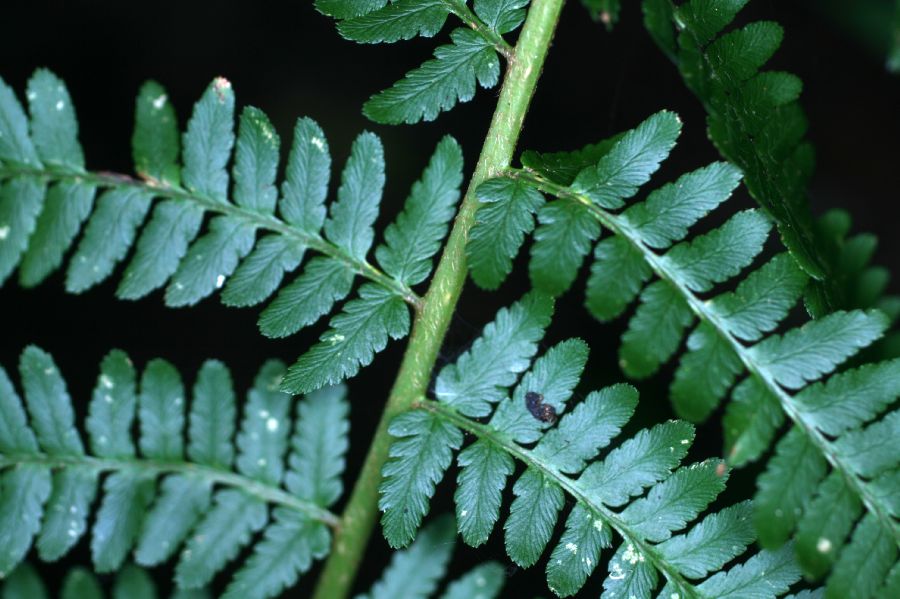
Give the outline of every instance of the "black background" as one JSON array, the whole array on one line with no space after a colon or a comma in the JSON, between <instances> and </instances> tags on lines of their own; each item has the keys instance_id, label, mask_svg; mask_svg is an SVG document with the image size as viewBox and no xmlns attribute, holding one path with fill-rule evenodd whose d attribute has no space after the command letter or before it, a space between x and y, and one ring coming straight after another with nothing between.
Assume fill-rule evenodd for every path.
<instances>
[{"instance_id":1,"label":"black background","mask_svg":"<svg viewBox=\"0 0 900 599\"><path fill-rule=\"evenodd\" d=\"M367 128L382 136L387 152L388 180L378 231L393 217L438 139L450 132L464 147L468 173L474 164L496 100L496 90L480 91L475 100L425 125L389 127L369 123L359 112L363 101L430 55L434 40L420 40L388 46L360 46L341 40L330 21L313 10L310 2L75 2L36 0L25 3L4 1L0 41L0 75L21 94L30 73L38 66L48 66L67 81L79 115L82 141L90 169L131 172L130 143L135 95L142 81L151 77L166 85L183 125L195 100L214 76L223 75L232 81L239 102L264 108L279 131L286 151L294 118L305 115L318 119L328 136L337 170L345 159L354 135ZM882 238L876 261L896 271L900 263L897 195L900 80L885 73L882 63L804 2L759 0L740 17L774 19L786 26L786 41L770 66L798 73L805 83L803 102L811 121L810 136L817 147L818 165L810 194L815 213L840 205L852 211L856 229L874 232ZM138 302L116 301L112 281L78 297L65 294L60 273L35 290L23 290L10 281L0 292L0 364L14 372L20 350L32 342L55 354L79 411L84 412L102 355L115 346L126 350L140 367L156 355L168 358L181 370L189 384L204 358L219 358L232 367L237 390L246 390L258 365L271 356L291 361L322 332L323 323L285 341L265 340L256 330L257 309L225 309L213 298L192 309L164 309L160 292ZM679 112L685 123L681 142L654 180L655 184L719 158L705 136L703 110L643 30L637 2L625 2L621 24L610 34L589 19L576 1L567 5L519 147L544 150L571 149L632 126L663 107ZM618 380L615 352L623 324L599 325L580 307L584 278L560 301L547 344L575 335L586 338L594 348L580 393ZM346 484L357 471L405 345L396 342L351 383L352 441ZM464 349L498 307L510 303L527 289L527 277L515 276L493 295L468 285L441 356L443 363ZM672 416L665 394L669 373L641 385L642 401L631 429ZM506 565L501 536L496 530L489 545L478 550L459 549L450 570L456 575L480 560L495 559ZM544 589L542 564L526 572L510 567L505 596L529 596ZM356 589L362 592L378 575L388 559L387 546L376 531ZM700 428L692 459L719 455L722 435L715 417ZM722 505L750 495L755 471L751 468L734 474ZM86 539L60 567L42 566L47 573L60 573L71 564L89 562ZM452 471L439 491L434 510L450 509ZM291 596L307 596L316 572L306 576ZM582 595L599 596L602 575L597 572ZM169 570L156 572L162 589L168 589ZM753 204L741 193L731 206Z\"/></svg>"}]
</instances>

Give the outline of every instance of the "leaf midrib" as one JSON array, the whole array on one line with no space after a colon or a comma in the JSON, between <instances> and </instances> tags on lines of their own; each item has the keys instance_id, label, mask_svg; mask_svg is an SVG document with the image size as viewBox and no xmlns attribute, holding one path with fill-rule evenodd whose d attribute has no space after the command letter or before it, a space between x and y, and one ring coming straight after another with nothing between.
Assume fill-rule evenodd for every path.
<instances>
[{"instance_id":1,"label":"leaf midrib","mask_svg":"<svg viewBox=\"0 0 900 599\"><path fill-rule=\"evenodd\" d=\"M98 473L109 472L129 472L157 476L169 474L178 474L195 477L211 483L239 489L268 503L285 507L304 514L333 528L339 525L338 517L315 503L301 499L280 488L231 471L190 462L141 459L101 458L83 455L52 455L33 453L0 455L0 471L25 465L35 465L53 469L82 468Z\"/></svg>"}]
</instances>

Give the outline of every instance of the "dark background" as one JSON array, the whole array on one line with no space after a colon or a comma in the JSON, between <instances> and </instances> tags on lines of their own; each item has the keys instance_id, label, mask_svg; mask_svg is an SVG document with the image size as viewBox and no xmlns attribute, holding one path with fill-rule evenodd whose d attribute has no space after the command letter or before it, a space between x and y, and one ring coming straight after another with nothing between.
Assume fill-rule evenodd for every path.
<instances>
[{"instance_id":1,"label":"dark background","mask_svg":"<svg viewBox=\"0 0 900 599\"><path fill-rule=\"evenodd\" d=\"M231 79L240 105L256 105L269 113L287 148L294 119L307 114L320 122L329 138L336 169L341 167L355 134L369 128L384 138L389 178L378 231L393 217L438 139L450 132L464 146L468 173L473 167L495 103L497 90L480 91L475 100L425 125L393 127L374 125L359 114L363 101L429 56L435 41L420 40L388 46L360 46L339 39L330 20L316 13L309 2L74 2L5 2L0 48L0 75L21 94L33 69L46 65L66 80L79 114L82 141L90 169L129 172L134 96L143 80L151 77L165 84L184 124L194 102L214 75ZM818 169L810 192L815 213L840 205L852 211L856 230L872 231L882 238L876 261L896 271L900 263L897 197L900 80L884 72L882 59L815 8L813 2L757 0L740 17L774 19L786 26L786 41L769 67L795 71L805 82L803 102L812 123L810 133L818 152ZM257 309L225 309L214 298L192 309L164 309L160 293L135 303L114 300L115 283L108 283L81 296L66 295L60 273L36 290L23 290L10 281L0 292L0 364L14 372L20 350L32 342L55 354L79 411L84 412L101 358L113 347L125 348L140 367L156 355L168 358L183 372L189 385L204 358L219 358L232 367L237 390L247 389L258 366L270 356L293 361L323 330L323 323L284 341L265 340L256 330ZM654 185L719 158L705 136L703 110L641 27L638 2L625 2L621 23L611 34L589 20L577 1L568 3L519 147L544 150L571 149L637 124L651 113L666 107L680 113L685 123L681 142L654 180ZM578 334L595 347L580 393L617 380L615 351L624 321L604 326L592 320L581 307L584 278L560 301L547 344ZM349 486L359 466L405 345L396 342L351 383L352 443L346 482ZM493 295L468 286L445 346L444 362L466 347L499 306L509 304L527 289L527 278L517 275ZM669 373L641 385L642 403L631 429L672 416L665 394ZM478 561L494 559L509 565L497 530L487 548L458 550L451 569L454 576ZM505 596L528 596L544 589L543 563L525 572L510 567ZM356 589L367 589L388 560L387 546L376 532ZM721 437L717 416L700 429L692 459L720 455ZM751 494L754 468L735 473L721 506ZM87 539L61 566L41 566L49 574L58 575L69 565L89 562ZM449 508L453 471L439 489L435 510ZM582 595L598 596L603 574L598 569ZM304 577L292 596L307 596L316 571ZM166 590L170 572L162 568L156 577ZM753 203L743 194L731 205Z\"/></svg>"}]
</instances>

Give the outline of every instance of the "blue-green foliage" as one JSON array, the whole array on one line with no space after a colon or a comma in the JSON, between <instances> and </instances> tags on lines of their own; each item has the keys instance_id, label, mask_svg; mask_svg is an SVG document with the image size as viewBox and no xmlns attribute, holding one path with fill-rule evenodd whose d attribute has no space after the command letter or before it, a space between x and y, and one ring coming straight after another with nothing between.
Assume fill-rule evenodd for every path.
<instances>
[{"instance_id":1,"label":"blue-green foliage","mask_svg":"<svg viewBox=\"0 0 900 599\"><path fill-rule=\"evenodd\" d=\"M140 375L123 351L112 351L103 361L86 419L87 448L76 425L72 402L58 368L49 354L31 345L22 354L19 367L25 405L4 369L0 369L0 536L6 548L0 561L0 572L10 573L33 548L42 561L57 561L79 543L90 527L94 570L99 573L117 571L130 555L140 565L151 567L169 560L184 546L176 570L176 584L183 589L203 588L262 531L249 557L237 569L224 595L232 598L275 597L329 551L332 516L327 510L340 496L348 429L348 407L342 386L319 390L297 403L297 418L292 418L293 399L279 390L285 366L272 360L262 367L243 405L243 415L237 430L237 407L228 369L218 361L207 361L198 374L190 404L178 372L165 360L153 360ZM95 497L98 505L90 526L88 520ZM126 569L119 579L131 580ZM139 438L131 436L136 424Z\"/></svg>"},{"instance_id":2,"label":"blue-green foliage","mask_svg":"<svg viewBox=\"0 0 900 599\"><path fill-rule=\"evenodd\" d=\"M694 439L693 425L675 420L639 431L607 451L630 418L637 404L637 391L628 385L615 385L589 394L579 403L574 392L587 359L587 344L574 338L555 345L534 359L552 311L552 299L536 291L498 314L466 353L439 374L434 400L423 398L417 408L394 419L389 430L395 438L384 472L380 503L384 535L393 547L409 545L428 512L436 484L444 478L455 454L459 468L455 494L457 527L465 542L476 547L487 541L499 522L504 489L511 486L513 498L503 529L507 555L522 568L539 562L565 514L565 526L545 565L549 589L560 597L577 593L604 558L600 554L614 545L613 532L622 538L610 559L602 597L780 597L802 576L789 547L759 553L741 565L723 569L755 540L749 502L700 517L723 489L728 476L725 464L714 460L680 466ZM516 461L525 468L512 482Z\"/></svg>"},{"instance_id":3,"label":"blue-green foliage","mask_svg":"<svg viewBox=\"0 0 900 599\"><path fill-rule=\"evenodd\" d=\"M449 33L450 43L435 48L434 58L425 62L391 87L375 95L364 105L363 112L372 120L381 123L395 124L434 120L440 112L452 109L457 103L471 101L478 85L485 88L495 87L500 77L500 55L509 56L511 49L502 36L514 31L522 24L529 0L475 0L471 10L465 0L408 0L382 1L316 0L316 6L319 11L340 20L337 27L343 37L359 43L392 43L417 37L433 37L441 31L452 14L465 25L454 29Z\"/></svg>"},{"instance_id":4,"label":"blue-green foliage","mask_svg":"<svg viewBox=\"0 0 900 599\"><path fill-rule=\"evenodd\" d=\"M479 565L447 585L443 593L436 592L453 554L456 534L453 518L449 516L441 516L422 529L409 547L393 554L390 563L380 578L365 595L358 595L355 599L393 599L400 596L409 599L427 599L432 597L442 599L493 599L499 596L506 574L503 568L495 562L489 562Z\"/></svg>"},{"instance_id":5,"label":"blue-green foliage","mask_svg":"<svg viewBox=\"0 0 900 599\"><path fill-rule=\"evenodd\" d=\"M708 113L708 135L724 157L741 168L748 191L776 222L784 243L803 270L818 280L811 282L807 295L807 308L815 318L839 309L881 307L897 311L897 298L881 298L888 277L884 269L867 266L875 243L871 235L860 235L846 240L850 217L833 213L814 222L805 193L813 170L813 151L805 136L808 122L798 100L803 85L793 73L761 70L781 43L782 29L776 22L754 22L726 31L748 0L707 1L693 0L676 4L671 0L643 0L645 27L665 53L676 63L688 87L699 97Z\"/></svg>"},{"instance_id":6,"label":"blue-green foliage","mask_svg":"<svg viewBox=\"0 0 900 599\"><path fill-rule=\"evenodd\" d=\"M708 134L723 156L741 168L749 191L774 220L785 244L804 270L817 279L825 277L829 268L815 237L806 191L813 166L813 150L806 139L807 120L797 100L802 88L802 82L791 73L761 70L782 43L783 30L777 23L766 21L754 22L723 33L749 0L692 0L678 4L670 0L643 0L646 27L661 49L676 63L687 85L703 103L708 113Z\"/></svg>"},{"instance_id":7,"label":"blue-green foliage","mask_svg":"<svg viewBox=\"0 0 900 599\"><path fill-rule=\"evenodd\" d=\"M224 304L250 307L275 296L259 318L260 330L269 337L285 337L323 318L351 293L357 276L368 281L332 320L321 342L295 364L286 380L287 391L306 393L353 375L392 339L404 337L409 329L409 307L420 300L411 287L426 280L455 210L462 178L462 153L449 136L441 141L396 222L387 227L384 244L374 250L377 266L367 260L375 240L374 228L385 179L383 148L374 133L362 133L354 143L334 202L327 203L332 158L320 126L307 117L298 120L280 191L276 179L280 158L280 139L263 111L245 107L234 132L235 97L229 81L218 77L196 105L180 140L173 106L161 85L147 82L137 100L133 148L135 168L141 180L86 172L72 103L64 84L47 70L39 70L28 84L29 120L11 89L0 79L0 283L18 266L22 285L37 285L61 265L65 253L76 246L66 274L66 289L79 294L106 279L135 246L119 285L118 296L137 300L164 286L167 306L190 306L221 289ZM300 267L308 251L319 254ZM285 276L294 270L299 274L285 284Z\"/></svg>"},{"instance_id":8,"label":"blue-green foliage","mask_svg":"<svg viewBox=\"0 0 900 599\"><path fill-rule=\"evenodd\" d=\"M827 589L828 597L871 596L896 562L899 537L896 491L900 467L900 451L885 440L896 431L896 400L900 394L900 360L857 361L835 374L850 358L882 338L891 318L873 307L883 307L896 319L895 300L880 298L886 281L883 271L867 266L875 242L869 235L845 240L848 223L840 214L826 215L819 226L833 237L833 255L854 295L845 301L871 309L837 311L793 329L782 326L807 289L808 276L788 254L776 255L751 270L768 237L769 219L755 210L738 212L720 226L686 241L690 229L726 200L742 178L738 168L722 162L701 168L649 193L644 200L625 203L652 174L673 145L679 129L676 116L662 111L629 132L574 153L524 156L528 170L513 170L484 184L485 209L522 203L522 198L542 193L540 214L549 214L535 233L531 259L532 283L555 295L568 289L602 228L612 234L596 244L587 291L586 308L603 322L619 316L636 300L638 304L623 336L619 354L622 370L633 378L647 378L684 348L670 394L679 416L702 423L731 395L724 414L725 450L731 464L739 466L760 458L775 442L787 416L794 427L779 441L765 473L759 478L754 519L763 546L777 549L794 535L800 560L808 575L821 578L834 566ZM513 248L502 257L509 261L523 244L522 228L496 223L489 229L498 247ZM882 552L865 570L871 589L851 592L859 562L858 553L867 542ZM468 251L483 254L477 242L488 233L477 216ZM483 285L485 277L478 258L472 260L473 278ZM841 500L843 521L826 520ZM506 274L498 269L487 281L496 287ZM815 289L807 293L807 305L823 301Z\"/></svg>"},{"instance_id":9,"label":"blue-green foliage","mask_svg":"<svg viewBox=\"0 0 900 599\"><path fill-rule=\"evenodd\" d=\"M117 572L111 586L111 594L106 594L100 581L93 573L81 567L76 567L69 570L62 579L61 589L57 597L61 599L102 599L107 596L116 599L157 599L160 595L152 575L146 570L131 564L127 564ZM25 562L10 574L2 586L2 596L6 599L48 599L52 596L44 582L35 568ZM209 599L212 595L206 590L177 590L171 595L171 599Z\"/></svg>"}]
</instances>

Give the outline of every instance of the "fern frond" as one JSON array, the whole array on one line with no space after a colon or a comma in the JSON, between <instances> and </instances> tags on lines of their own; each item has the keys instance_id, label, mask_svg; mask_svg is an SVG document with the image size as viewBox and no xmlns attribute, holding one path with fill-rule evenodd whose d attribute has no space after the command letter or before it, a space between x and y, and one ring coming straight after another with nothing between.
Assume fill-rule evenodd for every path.
<instances>
[{"instance_id":1,"label":"fern frond","mask_svg":"<svg viewBox=\"0 0 900 599\"><path fill-rule=\"evenodd\" d=\"M405 337L410 326L407 304L415 309L421 300L411 287L426 280L458 201L462 175L462 151L449 136L440 142L420 181L414 185L403 211L385 233L385 243L374 250L378 268L366 258L375 240L374 228L384 184L384 156L379 138L367 132L356 139L334 202L326 204L332 162L324 135L316 123L304 117L297 122L280 194L276 185L280 140L264 112L250 106L242 111L236 136L233 130L234 92L226 79L216 79L197 102L183 138L183 161L178 161L180 147L175 113L163 87L150 81L138 95L133 148L135 167L143 182L128 177L85 171L74 111L64 83L43 69L29 82L30 121L10 88L0 80L0 283L18 266L22 285L37 285L58 267L88 220L67 270L66 288L77 294L107 279L134 246L134 253L118 288L120 298L138 299L165 285L165 303L170 306L191 306L222 288L222 302L232 306L254 306L276 295L259 319L260 330L269 337L284 337L318 321L349 295L358 276L370 282L331 321L332 329L310 353L300 358L287 381L291 392L310 392L328 382L338 382L369 364L390 338ZM285 274L299 269L308 250L317 252L292 282L282 285ZM379 313L375 318L358 318L359 312L372 309Z\"/></svg>"},{"instance_id":2,"label":"fern frond","mask_svg":"<svg viewBox=\"0 0 900 599\"><path fill-rule=\"evenodd\" d=\"M439 374L438 379L485 381L481 388L465 387L467 394L442 392L438 382L434 399L421 398L415 409L396 418L389 429L395 439L384 471L380 504L385 537L393 547L409 544L428 509L435 486L445 475L466 434L474 439L456 457L460 468L455 495L458 528L467 544L484 544L499 520L502 497L518 462L526 468L511 486L514 497L503 528L508 556L521 567L533 566L547 549L568 498L575 503L567 517L564 531L546 563L549 588L560 597L575 594L601 562L601 550L613 547L613 531L623 539L610 561L603 597L624 596L645 597L658 596L703 597L774 597L784 595L801 575L790 548L759 554L725 572L722 568L745 550L754 538L748 502L696 521L724 488L728 476L724 463L712 460L679 467L693 440L693 425L673 420L641 431L597 459L631 417L637 402L637 392L628 385L615 385L590 394L566 414L587 357L587 345L576 339L561 342L532 362L553 307L550 297L534 292L500 313L468 351Z\"/></svg>"},{"instance_id":3,"label":"fern frond","mask_svg":"<svg viewBox=\"0 0 900 599\"><path fill-rule=\"evenodd\" d=\"M813 168L813 150L805 138L807 120L798 100L803 84L795 75L786 72L761 70L781 43L782 29L776 22L755 22L722 34L746 4L747 0L720 2L693 0L676 5L672 0L644 0L643 5L645 26L657 43L678 67L687 85L703 103L708 114L708 135L723 156L743 170L748 191L775 221L783 241L803 269L814 278L807 299L807 306L817 318L835 310L871 307L864 300L851 278L872 276L864 263L847 262L840 246L844 234L830 229L828 219L813 220L806 192ZM863 290L884 292L876 280L866 279Z\"/></svg>"},{"instance_id":4,"label":"fern frond","mask_svg":"<svg viewBox=\"0 0 900 599\"><path fill-rule=\"evenodd\" d=\"M221 362L206 361L197 377L190 406L185 445L185 391L179 374L167 361L153 360L140 376L124 352L114 350L104 359L85 422L89 448L86 452L63 379L51 356L32 345L21 354L20 371L25 397L25 408L5 371L0 368L0 465L2 480L0 536L8 547L0 560L0 572L10 572L35 544L39 558L53 562L69 552L86 532L94 496L101 496L92 528L91 549L96 572L116 571L131 552L138 564L152 567L169 559L184 544L175 578L181 588L203 587L251 541L253 533L264 531L246 562L238 568L225 597L273 597L289 586L318 559L327 553L335 517L327 509L341 496L341 477L347 445L347 406L344 387L324 388L299 402L295 428L292 433L291 397L278 390L286 368L274 360L263 365L244 404L240 430L236 431L236 404L229 371ZM136 416L139 429L138 440L131 436Z\"/></svg>"},{"instance_id":5,"label":"fern frond","mask_svg":"<svg viewBox=\"0 0 900 599\"><path fill-rule=\"evenodd\" d=\"M442 599L492 599L498 596L504 584L505 572L499 564L492 562L481 564L449 584L443 593L438 596L435 592L444 576L455 546L455 527L452 516L441 516L422 529L414 543L405 549L394 553L380 580L374 584L369 593L357 596L356 599L391 599L398 597L413 599L426 599L433 596Z\"/></svg>"},{"instance_id":6,"label":"fern frond","mask_svg":"<svg viewBox=\"0 0 900 599\"><path fill-rule=\"evenodd\" d=\"M471 10L464 0L407 0L363 2L342 2L338 0L319 0L315 6L322 12L339 20L337 28L343 37L359 43L392 43L420 36L433 37L441 31L450 15L454 15L465 25L450 32L451 43L437 47L433 58L410 72L390 88L375 95L364 105L363 113L375 122L390 124L411 123L434 120L440 112L450 110L458 103L472 100L477 86L492 88L498 83L500 75L499 54L509 59L513 50L502 36L516 30L524 20L528 0L476 0Z\"/></svg>"},{"instance_id":7,"label":"fern frond","mask_svg":"<svg viewBox=\"0 0 900 599\"><path fill-rule=\"evenodd\" d=\"M646 27L658 45L677 65L687 85L703 103L708 114L708 135L724 157L743 169L747 189L774 220L785 244L806 272L818 279L824 278L828 268L814 235L813 221L806 193L813 160L811 145L804 139L808 122L797 100L803 85L796 76L784 72L760 71L782 43L783 31L777 23L764 21L751 23L727 33L721 33L735 18L748 0L717 2L693 0L677 5L671 0L644 0L643 7Z\"/></svg>"},{"instance_id":8,"label":"fern frond","mask_svg":"<svg viewBox=\"0 0 900 599\"><path fill-rule=\"evenodd\" d=\"M637 308L622 339L619 362L627 375L644 379L673 357L687 337L687 350L680 361L670 393L677 413L694 421L705 421L730 391L732 397L724 416L726 455L736 467L759 458L773 443L787 415L794 427L778 444L766 474L761 477L755 506L757 529L765 547L779 547L796 531L798 552L808 575L821 576L836 562L828 593L838 597L847 587L842 574L855 561L852 545L840 552L858 517L822 533L822 544L802 532L833 510L817 513L816 494L842 495L865 509L857 531L875 527L887 553L887 567L866 573L878 584L895 560L900 537L895 497L900 456L895 446L885 450L888 456L873 461L879 469L863 470L854 455L876 445L896 419L886 415L900 393L900 361L874 362L832 374L854 355L881 338L890 320L878 310L840 311L774 335L803 294L808 278L787 254L776 256L755 270L748 270L761 251L769 230L768 220L756 211L739 212L719 227L685 242L690 227L728 198L740 179L739 170L729 164L712 164L648 194L646 199L624 207L624 199L634 194L632 185L584 186L585 179L612 183L623 173L634 173L634 181L645 181L659 163L655 156L645 161L639 141L654 138L646 133L661 130L661 122L676 126L676 116L662 111L631 132L581 153L533 159L534 167L514 171L489 182L487 206L520 201L517 196L494 197L493 190L529 185L558 199L545 203L576 215L572 219L590 219L614 235L598 243L588 285L587 307L600 321L617 317L639 296ZM565 239L564 235L535 235L531 266L533 284L558 294L570 285L590 244ZM850 247L845 250L850 273L861 273L869 254ZM830 471L847 489L830 489L823 480ZM571 255L577 251L576 259L552 263L544 255ZM735 279L740 283L731 291L720 291L719 286ZM575 175L558 167L566 161L580 169ZM495 226L493 236L511 236L510 232ZM542 227L570 226L547 220ZM561 276L559 264L569 265L569 270ZM866 300L877 305L877 291Z\"/></svg>"},{"instance_id":9,"label":"fern frond","mask_svg":"<svg viewBox=\"0 0 900 599\"><path fill-rule=\"evenodd\" d=\"M116 574L111 586L111 598L116 599L156 599L159 594L153 579L147 571L132 564L126 564ZM51 596L35 568L27 563L23 563L8 576L0 591L5 599L47 599ZM75 567L66 572L62 580L61 591L57 596L61 599L103 599L106 595L98 578L88 570L81 567ZM205 590L177 590L171 595L172 599L208 599L211 595Z\"/></svg>"}]
</instances>

